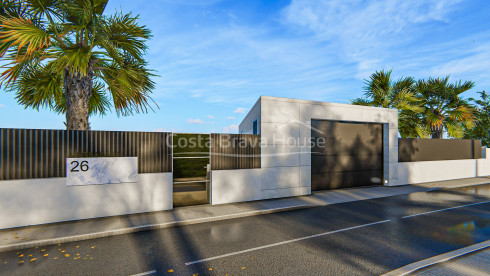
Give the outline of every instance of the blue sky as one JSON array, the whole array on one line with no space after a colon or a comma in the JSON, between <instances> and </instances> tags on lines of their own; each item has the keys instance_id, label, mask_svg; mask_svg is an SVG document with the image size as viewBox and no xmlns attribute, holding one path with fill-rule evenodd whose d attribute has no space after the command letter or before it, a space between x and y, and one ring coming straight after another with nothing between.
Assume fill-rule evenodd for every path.
<instances>
[{"instance_id":1,"label":"blue sky","mask_svg":"<svg viewBox=\"0 0 490 276\"><path fill-rule=\"evenodd\" d=\"M486 0L374 0L291 0L266 1L240 0L110 0L106 13L118 10L140 14L142 24L147 25L153 32L147 57L151 67L159 75L153 97L159 107L155 112L119 118L114 114L91 118L91 129L192 132L237 132L237 126L260 95L276 96L344 103L362 94L363 80L376 70L393 69L394 77L407 76L422 78L450 75L453 82L460 79L476 81L476 87L465 96L476 96L476 91L490 90L490 2ZM46 110L27 110L17 105L13 94L0 92L0 127L64 129L64 117Z\"/></svg>"}]
</instances>

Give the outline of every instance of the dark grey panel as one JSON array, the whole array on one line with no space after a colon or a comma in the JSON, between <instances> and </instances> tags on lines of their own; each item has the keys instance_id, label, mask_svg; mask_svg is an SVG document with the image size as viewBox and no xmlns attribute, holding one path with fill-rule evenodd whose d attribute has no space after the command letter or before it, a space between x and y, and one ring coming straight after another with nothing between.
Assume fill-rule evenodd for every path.
<instances>
[{"instance_id":1,"label":"dark grey panel","mask_svg":"<svg viewBox=\"0 0 490 276\"><path fill-rule=\"evenodd\" d=\"M382 124L368 123L345 122L322 120L312 120L311 124L312 126L312 137L318 137L333 138L337 139L341 137L347 137L350 139L354 139L359 137L361 139L377 139L382 138Z\"/></svg>"},{"instance_id":2,"label":"dark grey panel","mask_svg":"<svg viewBox=\"0 0 490 276\"><path fill-rule=\"evenodd\" d=\"M238 134L211 134L211 170L218 170L247 169L256 168L260 168L260 135Z\"/></svg>"},{"instance_id":3,"label":"dark grey panel","mask_svg":"<svg viewBox=\"0 0 490 276\"><path fill-rule=\"evenodd\" d=\"M324 155L312 154L312 173L318 173L350 171L378 170L383 170L383 155L370 155L366 154L354 155L340 155L336 156L330 155Z\"/></svg>"},{"instance_id":4,"label":"dark grey panel","mask_svg":"<svg viewBox=\"0 0 490 276\"><path fill-rule=\"evenodd\" d=\"M352 187L372 185L380 185L383 181L383 124L343 122L322 120L312 120L311 124L312 126L311 134L316 143L312 149L311 161L312 179L312 190L319 190Z\"/></svg>"},{"instance_id":5,"label":"dark grey panel","mask_svg":"<svg viewBox=\"0 0 490 276\"><path fill-rule=\"evenodd\" d=\"M383 170L374 170L370 171L360 171L338 172L312 174L312 190L316 191L321 190L335 189L342 188L357 187L375 185L381 185L383 180Z\"/></svg>"},{"instance_id":6,"label":"dark grey panel","mask_svg":"<svg viewBox=\"0 0 490 276\"><path fill-rule=\"evenodd\" d=\"M350 138L350 136L343 136L346 134L341 134L343 135L336 138L331 137L329 138L320 138L316 137L316 142L318 143L313 143L312 152L313 153L323 154L328 155L344 155L367 154L377 154L383 150L383 143L382 139L369 137L362 137Z\"/></svg>"},{"instance_id":7,"label":"dark grey panel","mask_svg":"<svg viewBox=\"0 0 490 276\"><path fill-rule=\"evenodd\" d=\"M481 140L455 139L426 139L404 138L398 138L398 158L399 162L408 162L427 161L446 160L473 159L482 158Z\"/></svg>"}]
</instances>

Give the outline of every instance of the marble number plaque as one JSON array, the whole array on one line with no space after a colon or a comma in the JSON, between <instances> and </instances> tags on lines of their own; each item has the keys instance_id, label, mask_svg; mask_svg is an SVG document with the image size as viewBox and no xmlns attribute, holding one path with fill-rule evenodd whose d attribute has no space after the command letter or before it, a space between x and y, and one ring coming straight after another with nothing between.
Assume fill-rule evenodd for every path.
<instances>
[{"instance_id":1,"label":"marble number plaque","mask_svg":"<svg viewBox=\"0 0 490 276\"><path fill-rule=\"evenodd\" d=\"M138 180L137 157L109 157L105 158L66 158L66 169L67 175L66 181L66 186L90 185L97 184L113 184L120 183L137 182Z\"/></svg>"}]
</instances>

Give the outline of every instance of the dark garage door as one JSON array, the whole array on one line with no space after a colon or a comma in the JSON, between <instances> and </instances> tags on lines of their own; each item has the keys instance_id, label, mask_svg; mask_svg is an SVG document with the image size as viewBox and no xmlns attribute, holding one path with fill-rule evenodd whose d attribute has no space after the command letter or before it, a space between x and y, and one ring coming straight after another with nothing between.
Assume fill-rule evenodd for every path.
<instances>
[{"instance_id":1,"label":"dark garage door","mask_svg":"<svg viewBox=\"0 0 490 276\"><path fill-rule=\"evenodd\" d=\"M312 149L311 161L312 179L312 190L322 190L373 185L380 185L383 180L383 124L342 122L321 120L312 120L311 124L312 128L311 133L313 138L316 142Z\"/></svg>"}]
</instances>

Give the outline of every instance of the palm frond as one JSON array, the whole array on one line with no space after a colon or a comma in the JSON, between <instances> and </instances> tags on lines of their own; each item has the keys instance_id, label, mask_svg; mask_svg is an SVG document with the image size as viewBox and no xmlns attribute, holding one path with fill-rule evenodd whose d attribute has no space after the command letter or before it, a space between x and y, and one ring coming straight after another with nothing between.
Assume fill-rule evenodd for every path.
<instances>
[{"instance_id":1,"label":"palm frond","mask_svg":"<svg viewBox=\"0 0 490 276\"><path fill-rule=\"evenodd\" d=\"M460 124L447 124L446 127L447 132L450 137L461 139L464 135L464 127Z\"/></svg>"},{"instance_id":2,"label":"palm frond","mask_svg":"<svg viewBox=\"0 0 490 276\"><path fill-rule=\"evenodd\" d=\"M28 8L27 9L30 15L34 17L35 18L40 18L44 16L51 18L51 14L59 18L61 17L61 14L59 13L59 9L62 2L61 0L25 0L25 3Z\"/></svg>"},{"instance_id":3,"label":"palm frond","mask_svg":"<svg viewBox=\"0 0 490 276\"><path fill-rule=\"evenodd\" d=\"M121 51L125 54L129 54L140 62L143 62L143 55L145 54L147 47L145 43L150 37L150 30L143 26L137 24L138 17L133 16L130 14L115 14L107 19L104 23L103 26L100 39L100 46L106 48L108 52Z\"/></svg>"},{"instance_id":4,"label":"palm frond","mask_svg":"<svg viewBox=\"0 0 490 276\"><path fill-rule=\"evenodd\" d=\"M448 117L451 119L459 122L472 121L474 120L474 116L475 110L469 107L465 106L459 106L455 108L447 111Z\"/></svg>"},{"instance_id":5,"label":"palm frond","mask_svg":"<svg viewBox=\"0 0 490 276\"><path fill-rule=\"evenodd\" d=\"M357 99L350 100L351 104L355 105L370 106L371 106L372 102L368 100L363 98L355 98Z\"/></svg>"},{"instance_id":6,"label":"palm frond","mask_svg":"<svg viewBox=\"0 0 490 276\"><path fill-rule=\"evenodd\" d=\"M117 114L125 116L135 113L146 112L151 107L149 103L152 99L149 95L150 91L154 89L154 82L150 79L155 75L145 67L145 63L138 62L137 60L127 57L123 64L114 63L105 63L101 72L101 77L106 83L112 97Z\"/></svg>"},{"instance_id":7,"label":"palm frond","mask_svg":"<svg viewBox=\"0 0 490 276\"><path fill-rule=\"evenodd\" d=\"M56 104L56 99L59 99L63 93L62 90L62 76L59 72L48 67L44 67L38 64L36 65L29 65L27 69L22 72L17 82L9 86L9 91L16 93L16 98L21 105L39 110L39 108L53 108Z\"/></svg>"},{"instance_id":8,"label":"palm frond","mask_svg":"<svg viewBox=\"0 0 490 276\"><path fill-rule=\"evenodd\" d=\"M425 115L426 117L426 121L430 127L438 127L443 126L445 117L443 115L439 115L435 114L432 112L428 111Z\"/></svg>"},{"instance_id":9,"label":"palm frond","mask_svg":"<svg viewBox=\"0 0 490 276\"><path fill-rule=\"evenodd\" d=\"M70 75L80 74L82 76L86 76L88 72L90 65L90 61L94 59L93 53L89 47L81 47L76 45L62 48L51 54L58 53L58 57L49 63L56 68L61 71L65 68L69 68Z\"/></svg>"},{"instance_id":10,"label":"palm frond","mask_svg":"<svg viewBox=\"0 0 490 276\"><path fill-rule=\"evenodd\" d=\"M51 39L49 34L40 28L33 24L31 20L20 18L12 18L0 17L1 24L0 25L0 45L6 44L10 42L9 47L17 46L18 48L22 48L27 45L26 51L26 55L30 55L33 53L49 46L50 40Z\"/></svg>"}]
</instances>

